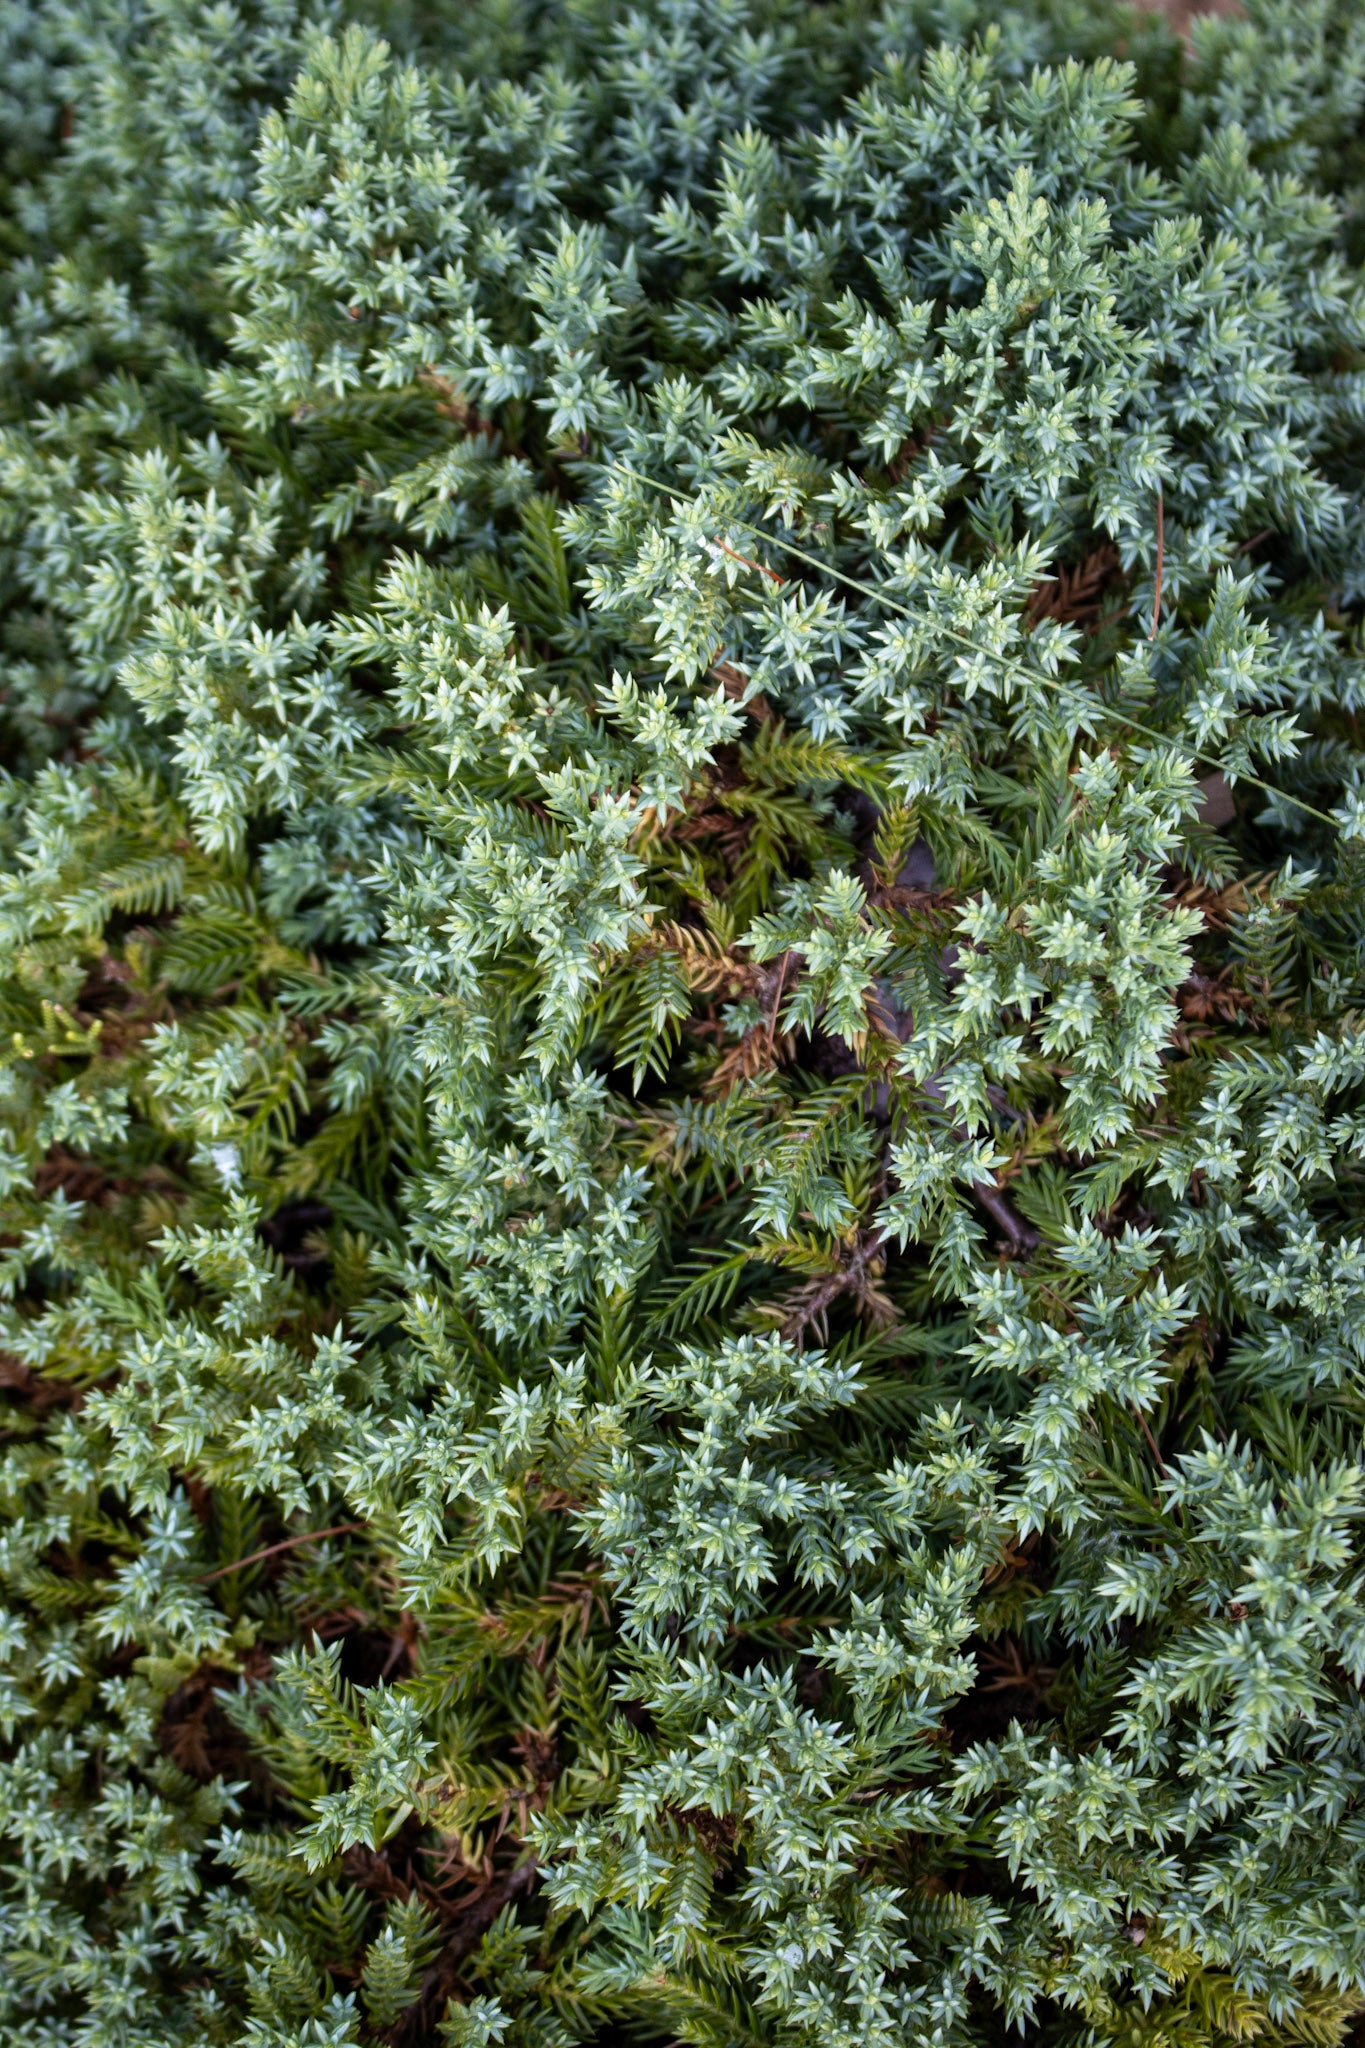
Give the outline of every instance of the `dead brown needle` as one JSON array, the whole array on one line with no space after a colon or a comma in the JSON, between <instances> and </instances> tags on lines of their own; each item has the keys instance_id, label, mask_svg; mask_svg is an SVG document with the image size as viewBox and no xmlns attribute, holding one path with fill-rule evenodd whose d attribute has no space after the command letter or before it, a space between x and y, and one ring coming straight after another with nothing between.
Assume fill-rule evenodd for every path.
<instances>
[{"instance_id":1,"label":"dead brown needle","mask_svg":"<svg viewBox=\"0 0 1365 2048\"><path fill-rule=\"evenodd\" d=\"M1138 1422L1145 1437L1159 1473L1164 1478L1169 1476L1156 1440L1146 1417L1136 1403L1130 1403L1132 1411Z\"/></svg>"},{"instance_id":2,"label":"dead brown needle","mask_svg":"<svg viewBox=\"0 0 1365 2048\"><path fill-rule=\"evenodd\" d=\"M726 555L765 576L781 587L785 581L777 572L729 547L723 540L715 539L712 544Z\"/></svg>"},{"instance_id":3,"label":"dead brown needle","mask_svg":"<svg viewBox=\"0 0 1365 2048\"><path fill-rule=\"evenodd\" d=\"M246 1557L202 1575L197 1582L201 1584L210 1583L290 1549L332 1537L361 1531L366 1525L362 1523L352 1523L303 1533L290 1537L252 1553Z\"/></svg>"}]
</instances>

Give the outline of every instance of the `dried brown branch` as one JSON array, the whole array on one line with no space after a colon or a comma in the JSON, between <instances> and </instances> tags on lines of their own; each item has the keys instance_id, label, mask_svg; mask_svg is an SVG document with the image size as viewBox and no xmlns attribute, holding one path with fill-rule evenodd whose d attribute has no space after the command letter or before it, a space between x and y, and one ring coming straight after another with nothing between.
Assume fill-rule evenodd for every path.
<instances>
[{"instance_id":1,"label":"dried brown branch","mask_svg":"<svg viewBox=\"0 0 1365 2048\"><path fill-rule=\"evenodd\" d=\"M460 390L449 380L429 368L420 373L419 380L426 388L437 394L438 402L435 409L442 416L454 420L472 434L493 438L499 432L495 422L480 414Z\"/></svg>"},{"instance_id":2,"label":"dried brown branch","mask_svg":"<svg viewBox=\"0 0 1365 2048\"><path fill-rule=\"evenodd\" d=\"M833 1302L850 1293L855 1294L861 1307L876 1321L884 1325L895 1319L894 1305L876 1287L875 1265L886 1241L886 1233L878 1228L861 1234L849 1256L836 1272L801 1289L785 1305L787 1312L780 1326L782 1337L796 1342L810 1327L821 1319Z\"/></svg>"},{"instance_id":3,"label":"dried brown branch","mask_svg":"<svg viewBox=\"0 0 1365 2048\"><path fill-rule=\"evenodd\" d=\"M705 1092L712 1096L729 1093L742 1080L772 1069L791 1057L793 1044L790 1034L780 1031L778 1022L781 1002L793 963L799 968L798 956L789 951L782 954L763 976L756 992L765 1005L766 1016L746 1032L738 1044L725 1055L707 1081Z\"/></svg>"},{"instance_id":4,"label":"dried brown branch","mask_svg":"<svg viewBox=\"0 0 1365 2048\"><path fill-rule=\"evenodd\" d=\"M418 2000L406 2010L391 2036L395 2042L423 2042L434 2037L435 2024L449 1997L455 1992L460 1964L497 1918L504 1907L534 1884L538 1868L535 1857L529 1856L501 1878L487 1885L473 1903L453 1920L449 1934L437 1958L424 1975Z\"/></svg>"}]
</instances>

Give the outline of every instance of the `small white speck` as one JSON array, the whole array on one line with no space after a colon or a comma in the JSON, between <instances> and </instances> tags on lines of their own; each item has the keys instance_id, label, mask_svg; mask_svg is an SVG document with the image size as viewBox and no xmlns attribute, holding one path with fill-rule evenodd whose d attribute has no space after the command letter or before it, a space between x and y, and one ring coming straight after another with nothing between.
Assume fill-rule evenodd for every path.
<instances>
[{"instance_id":1,"label":"small white speck","mask_svg":"<svg viewBox=\"0 0 1365 2048\"><path fill-rule=\"evenodd\" d=\"M239 1186L241 1181L241 1161L238 1149L234 1144L222 1143L209 1147L209 1158L223 1186L230 1190Z\"/></svg>"}]
</instances>

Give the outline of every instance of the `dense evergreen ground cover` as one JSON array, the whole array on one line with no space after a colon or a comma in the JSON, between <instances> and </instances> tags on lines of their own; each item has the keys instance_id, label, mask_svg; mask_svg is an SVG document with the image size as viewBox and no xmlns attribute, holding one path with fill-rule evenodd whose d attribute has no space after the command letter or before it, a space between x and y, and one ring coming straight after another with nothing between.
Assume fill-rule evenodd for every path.
<instances>
[{"instance_id":1,"label":"dense evergreen ground cover","mask_svg":"<svg viewBox=\"0 0 1365 2048\"><path fill-rule=\"evenodd\" d=\"M1268 0L1179 44L1162 24L1087 4L908 0L375 0L9 0L0 81L0 1285L0 2041L5 2048L692 2043L700 2048L1333 2045L1365 2004L1365 1032L1365 520L1364 17L1359 0Z\"/></svg>"}]
</instances>

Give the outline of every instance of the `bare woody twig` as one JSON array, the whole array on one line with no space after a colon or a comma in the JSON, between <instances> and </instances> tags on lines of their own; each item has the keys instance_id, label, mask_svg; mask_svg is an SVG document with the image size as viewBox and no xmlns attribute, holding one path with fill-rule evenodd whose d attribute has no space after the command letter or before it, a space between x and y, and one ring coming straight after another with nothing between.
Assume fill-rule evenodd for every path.
<instances>
[{"instance_id":1,"label":"bare woody twig","mask_svg":"<svg viewBox=\"0 0 1365 2048\"><path fill-rule=\"evenodd\" d=\"M1033 1250L1039 1242L1039 1233L1021 1217L1010 1202L998 1189L980 1181L970 1182L970 1192L978 1204L992 1219L1017 1251Z\"/></svg>"}]
</instances>

